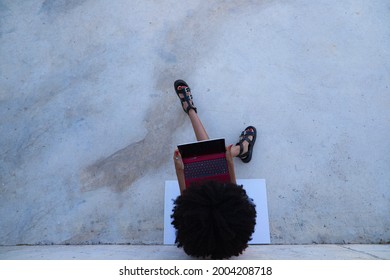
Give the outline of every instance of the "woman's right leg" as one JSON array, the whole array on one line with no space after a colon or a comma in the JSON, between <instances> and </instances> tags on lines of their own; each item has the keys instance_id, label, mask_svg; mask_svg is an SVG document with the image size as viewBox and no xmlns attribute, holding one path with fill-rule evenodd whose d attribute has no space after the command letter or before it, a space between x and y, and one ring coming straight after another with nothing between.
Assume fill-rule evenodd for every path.
<instances>
[{"instance_id":1,"label":"woman's right leg","mask_svg":"<svg viewBox=\"0 0 390 280\"><path fill-rule=\"evenodd\" d=\"M256 138L256 128L252 126L248 126L242 133L239 138L239 143L238 143L232 147L230 152L231 152L232 157L239 157L246 163L250 161L251 160L252 152L252 151L248 149L253 149L253 145L255 144Z\"/></svg>"}]
</instances>

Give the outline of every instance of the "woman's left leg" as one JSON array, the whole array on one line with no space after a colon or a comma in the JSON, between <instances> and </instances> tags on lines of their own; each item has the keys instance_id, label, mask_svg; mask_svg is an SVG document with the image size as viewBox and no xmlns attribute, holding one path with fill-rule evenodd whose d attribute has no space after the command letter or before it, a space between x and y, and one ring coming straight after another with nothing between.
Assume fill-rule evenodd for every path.
<instances>
[{"instance_id":1,"label":"woman's left leg","mask_svg":"<svg viewBox=\"0 0 390 280\"><path fill-rule=\"evenodd\" d=\"M196 110L189 106L187 102L183 102L182 105L184 110L188 115L191 121L192 126L197 140L198 141L208 140L210 138L209 137L196 111ZM192 107L193 106L194 108L194 105L192 101L192 98L190 98L191 92L186 90L189 87L182 85L181 85L177 87L178 94L181 99L187 97Z\"/></svg>"},{"instance_id":2,"label":"woman's left leg","mask_svg":"<svg viewBox=\"0 0 390 280\"><path fill-rule=\"evenodd\" d=\"M191 121L192 125L197 141L209 140L209 137L198 115L195 111L196 110L190 110L188 114Z\"/></svg>"}]
</instances>

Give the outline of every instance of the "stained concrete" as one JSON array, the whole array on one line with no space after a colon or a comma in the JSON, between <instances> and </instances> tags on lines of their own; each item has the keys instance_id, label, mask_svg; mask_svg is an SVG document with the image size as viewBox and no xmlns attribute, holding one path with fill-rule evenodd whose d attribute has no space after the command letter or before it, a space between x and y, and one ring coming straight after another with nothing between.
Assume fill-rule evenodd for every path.
<instances>
[{"instance_id":1,"label":"stained concrete","mask_svg":"<svg viewBox=\"0 0 390 280\"><path fill-rule=\"evenodd\" d=\"M276 244L346 243L374 243L390 241L390 54L390 6L388 1L288 1L284 0L242 1L114 1L70 0L0 1L0 244L161 244L163 240L163 181L175 178L171 153L178 143L193 141L194 135L173 91L173 80L181 78L190 84L200 116L211 137L225 137L228 143L235 143L242 129L254 124L260 132L252 162L246 165L236 160L236 172L238 178L264 178L267 182L271 243Z\"/></svg>"}]
</instances>

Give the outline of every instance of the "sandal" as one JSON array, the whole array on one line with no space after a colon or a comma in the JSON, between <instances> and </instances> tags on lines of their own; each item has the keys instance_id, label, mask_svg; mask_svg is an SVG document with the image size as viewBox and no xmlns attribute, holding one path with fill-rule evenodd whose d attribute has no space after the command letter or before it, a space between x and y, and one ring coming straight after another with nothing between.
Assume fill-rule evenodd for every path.
<instances>
[{"instance_id":1,"label":"sandal","mask_svg":"<svg viewBox=\"0 0 390 280\"><path fill-rule=\"evenodd\" d=\"M241 133L239 142L235 145L240 145L240 151L238 157L245 163L247 163L251 161L253 148L256 140L257 133L256 128L252 126L249 126ZM243 153L244 148L242 142L246 141L249 143L248 147L248 151L245 153ZM252 140L249 139L249 136L253 136ZM249 130L252 129L252 131Z\"/></svg>"},{"instance_id":2,"label":"sandal","mask_svg":"<svg viewBox=\"0 0 390 280\"><path fill-rule=\"evenodd\" d=\"M197 114L197 109L194 105L192 99L193 101L193 99L190 88L186 82L182 80L176 80L174 83L174 85L176 93L180 100L183 109L188 115L189 113L189 112L192 108ZM186 107L188 108L184 109L183 104L186 102L188 106ZM180 90L178 90L179 85L180 86L184 86L185 87ZM179 93L180 94L183 94L184 97L180 97ZM186 94L190 93L189 94L189 95Z\"/></svg>"}]
</instances>

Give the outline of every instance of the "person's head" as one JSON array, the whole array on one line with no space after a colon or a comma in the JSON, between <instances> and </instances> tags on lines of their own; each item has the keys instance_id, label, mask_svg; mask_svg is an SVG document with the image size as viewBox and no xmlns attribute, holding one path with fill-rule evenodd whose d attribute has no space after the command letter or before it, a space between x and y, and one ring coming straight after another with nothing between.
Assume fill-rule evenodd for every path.
<instances>
[{"instance_id":1,"label":"person's head","mask_svg":"<svg viewBox=\"0 0 390 280\"><path fill-rule=\"evenodd\" d=\"M173 219L172 224L176 230L176 243L178 247L183 247L183 249L189 256L217 259L224 259L241 254L247 247L255 226L256 220L256 211L255 206L242 187L235 184L225 183L220 183L211 181L204 184L191 186L187 189L174 201L174 205L172 217Z\"/></svg>"}]
</instances>

